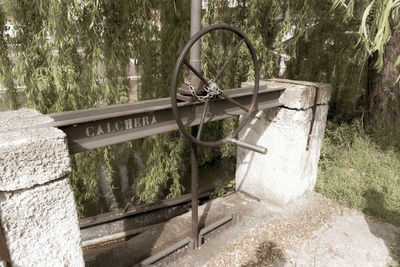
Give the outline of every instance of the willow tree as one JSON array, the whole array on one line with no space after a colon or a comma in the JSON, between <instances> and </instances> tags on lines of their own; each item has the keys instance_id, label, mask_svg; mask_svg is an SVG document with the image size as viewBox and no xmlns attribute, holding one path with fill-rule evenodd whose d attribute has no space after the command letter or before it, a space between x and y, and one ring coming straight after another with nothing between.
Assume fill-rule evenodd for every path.
<instances>
[{"instance_id":1,"label":"willow tree","mask_svg":"<svg viewBox=\"0 0 400 267\"><path fill-rule=\"evenodd\" d=\"M5 0L0 2L0 23L2 37L0 43L0 84L6 88L6 102L11 110L21 105L35 109L44 114L127 102L129 85L127 73L130 58L136 58L142 75L141 99L146 99L167 96L169 90L167 81L170 74L168 67L172 68L176 53L188 35L188 13L186 1L163 2L118 0L114 1L91 0L79 1L74 0L60 1L48 0L20 1ZM101 201L103 193L99 184L99 176L104 172L113 192L119 185L120 166L128 166L128 172L132 177L139 174L143 192L137 192L142 200L150 201L164 194L178 195L181 191L179 167L160 168L160 172L154 173L154 162L157 157L163 157L163 166L181 166L180 146L176 146L177 141L172 136L161 136L77 154L72 157L73 170L71 178L79 210L84 215L86 205ZM10 34L6 26L6 20L14 26L14 34ZM166 45L172 42L177 44L171 55ZM125 204L117 199L117 203L112 203L116 208ZM182 22L182 27L178 32L172 29ZM134 154L139 152L144 159L139 159ZM150 178L155 176L159 179L155 182ZM139 188L133 183L135 193ZM146 164L138 169L143 160ZM179 43L174 38L182 38ZM159 24L163 30L158 29Z\"/></svg>"},{"instance_id":2,"label":"willow tree","mask_svg":"<svg viewBox=\"0 0 400 267\"><path fill-rule=\"evenodd\" d=\"M17 108L22 97L25 106L33 108L43 113L49 113L128 102L128 90L127 69L130 58L136 58L141 77L140 99L150 99L168 96L170 79L177 55L189 37L189 0L169 1L122 0L110 1L102 0L68 1L42 0L25 1L4 0L0 4L2 32L0 58L0 81L7 90L6 100L10 108ZM120 185L121 166L126 166L130 175L136 177L132 185L134 201L151 202L163 197L177 196L183 192L181 179L184 174L186 144L177 132L150 137L136 141L78 154L72 157L73 169L71 177L76 199L81 212L85 214L85 208L89 203L101 202L102 195L99 177L105 174L111 189L107 194L113 194ZM240 0L236 7L228 7L228 1L210 0L203 21L204 26L222 22L235 25L248 33L258 50L263 77L272 77L276 72L279 58L276 54L283 32L279 25L284 19L284 9L277 0L257 1ZM212 150L200 149L201 163L206 164L214 161L221 156L234 156L235 150L231 145ZM235 119L209 125L208 133L217 139L226 132L230 132L235 125ZM242 78L235 80L232 74L225 79L227 87L237 87L244 80L252 77L251 69L243 65ZM4 28L7 19L15 26L15 35L7 35ZM207 56L217 52L224 56L223 51L208 51L205 44L203 51L206 57L203 62L207 68ZM124 205L123 201L116 199L110 205L120 207Z\"/></svg>"},{"instance_id":3,"label":"willow tree","mask_svg":"<svg viewBox=\"0 0 400 267\"><path fill-rule=\"evenodd\" d=\"M140 99L151 99L168 96L171 75L178 53L189 38L190 9L188 0L162 1L130 0L68 0L64 1L48 0L2 0L0 4L0 82L6 89L6 102L11 109L16 109L22 96L24 105L48 113L128 102L128 90L127 67L131 58L136 59L141 77ZM339 0L335 1L307 0L238 0L233 7L228 1L208 0L208 8L203 11L203 26L218 23L226 23L236 26L247 34L256 48L263 78L277 77L283 56L290 58L286 77L290 78L329 82L334 85L333 102L330 115L357 113L369 78L368 99L370 114L383 114L387 122L398 121L398 91L392 84L395 79L395 57L389 53L398 54L396 43L398 18L397 13L398 1ZM182 177L186 170L188 145L177 131L75 155L72 159L73 165L72 182L79 209L85 214L85 206L98 202L102 194L99 183L99 173L106 173L112 192L118 190L121 166L125 166L129 175L135 179L130 185L135 193L131 195L137 202L150 202L163 197L177 196L183 192ZM252 68L246 63L235 59L238 67L223 79L228 87L238 87L242 81L252 79ZM213 150L202 148L200 152L203 164L214 162L220 157L232 157L236 154L233 146L224 146ZM209 50L206 37L202 47L204 71L213 73L212 56L224 56L224 50ZM217 139L235 127L235 119L209 125L209 133ZM15 35L8 35L5 23L8 19L15 27ZM381 73L365 67L368 62L381 68ZM362 22L361 41L355 50L359 38L356 34ZM126 203L116 198L115 207L121 207Z\"/></svg>"},{"instance_id":4,"label":"willow tree","mask_svg":"<svg viewBox=\"0 0 400 267\"><path fill-rule=\"evenodd\" d=\"M284 1L272 0L263 1L259 0L250 1L246 0L238 1L236 8L227 8L228 1L208 0L209 9L204 17L206 22L213 23L226 23L235 25L245 32L251 39L256 49L261 69L260 73L263 78L279 77L280 63L284 62L288 65L286 72L282 73L285 78L331 83L333 87L333 94L330 106L329 117L339 120L350 119L361 114L365 95L367 69L365 65L366 53L362 50L356 47L358 40L357 32L359 25L357 21L351 20L346 20L346 14L341 10L332 8L332 1L308 0L288 0Z\"/></svg>"},{"instance_id":5,"label":"willow tree","mask_svg":"<svg viewBox=\"0 0 400 267\"><path fill-rule=\"evenodd\" d=\"M153 7L153 28L148 30L143 36L142 43L137 55L140 63L141 82L140 99L151 99L165 97L169 97L170 85L170 81L175 63L179 53L190 36L190 1L163 1ZM178 196L183 192L182 179L185 169L185 158L187 158L188 144L180 136L178 131L153 136L139 141L142 146L142 157L144 165L139 172L139 177L135 189L138 193L135 195L138 201L143 202L153 202L161 198ZM156 27L160 27L158 31Z\"/></svg>"},{"instance_id":6,"label":"willow tree","mask_svg":"<svg viewBox=\"0 0 400 267\"><path fill-rule=\"evenodd\" d=\"M311 0L289 1L269 1L269 10L275 10L275 18L281 18L281 24L287 35L280 39L284 43L280 46L284 53L289 56L288 67L285 77L289 78L332 83L333 91L329 115L331 119L342 120L350 120L356 116L363 116L367 128L381 128L382 124L391 125L391 129L400 129L400 98L399 81L400 46L398 46L400 35L399 5L400 1L396 0L335 0L329 1ZM261 37L260 28L253 26ZM248 6L252 7L252 0Z\"/></svg>"},{"instance_id":7,"label":"willow tree","mask_svg":"<svg viewBox=\"0 0 400 267\"><path fill-rule=\"evenodd\" d=\"M128 102L128 92L127 67L131 58L136 58L141 77L140 99L150 99L168 96L171 75L178 53L189 38L190 8L187 0L165 1L126 0L108 1L104 0L66 1L42 0L25 1L3 0L0 5L0 23L2 36L0 44L0 82L6 89L6 101L11 110L23 105L45 113L51 113ZM134 201L150 202L162 197L171 197L183 193L182 178L184 174L186 144L177 132L150 137L136 141L78 154L72 157L73 171L71 177L76 199L81 212L85 213L85 206L100 201L102 194L98 177L105 173L113 193L120 185L118 181L121 171L120 166L127 166L129 175L137 177L132 184ZM259 28L274 20L272 13L268 12L259 19L269 18L264 21L257 21L256 16L262 15L256 7L270 2L257 1L247 10L250 1L240 1L238 8L227 8L225 1L209 1L210 8L205 12L204 25L215 23L230 17L228 23L244 28L239 22L249 15L251 21L259 22ZM200 151L203 165L213 161L220 156L234 156L234 149L228 145L214 150L204 149ZM234 119L226 122L213 124L209 132L217 138L229 131L236 125ZM9 35L5 25L7 20L14 26L15 34ZM258 38L258 47L262 48L266 41L264 37ZM238 79L228 86L238 87L243 79ZM273 53L259 53L260 59ZM114 207L124 205L117 198ZM253 37L257 36L257 31L253 30ZM246 77L251 78L251 74L244 73Z\"/></svg>"},{"instance_id":8,"label":"willow tree","mask_svg":"<svg viewBox=\"0 0 400 267\"><path fill-rule=\"evenodd\" d=\"M378 128L381 126L388 126L396 131L400 131L400 92L399 88L400 72L400 14L400 0L361 0L357 1L353 0L334 0L334 7L340 7L346 14L345 20L352 21L356 21L359 25L359 45L365 52L367 56L368 72L367 100L365 121L367 129ZM356 5L363 7L363 12L359 13L354 12Z\"/></svg>"}]
</instances>

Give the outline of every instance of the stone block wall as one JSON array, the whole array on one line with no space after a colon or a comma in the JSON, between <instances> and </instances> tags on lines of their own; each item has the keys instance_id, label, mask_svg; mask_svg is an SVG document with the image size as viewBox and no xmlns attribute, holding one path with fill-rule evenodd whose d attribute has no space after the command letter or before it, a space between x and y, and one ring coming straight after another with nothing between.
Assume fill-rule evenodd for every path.
<instances>
[{"instance_id":1,"label":"stone block wall","mask_svg":"<svg viewBox=\"0 0 400 267\"><path fill-rule=\"evenodd\" d=\"M308 190L313 190L316 181L320 152L326 123L328 108L328 103L331 93L331 86L326 84L278 79L261 82L273 87L282 87L286 88L280 99L282 107L261 111L256 118L248 122L247 126L239 134L239 140L265 147L269 150L266 156L238 147L237 152L236 189L244 192L258 199L271 201L279 205L283 205L293 200Z\"/></svg>"},{"instance_id":2,"label":"stone block wall","mask_svg":"<svg viewBox=\"0 0 400 267\"><path fill-rule=\"evenodd\" d=\"M45 116L32 109L22 109L20 110L0 113L0 221L4 240L12 266L84 266L78 220L74 198L68 176L70 172L70 161L65 134L56 128L47 127L42 128L37 125L53 121L50 117Z\"/></svg>"},{"instance_id":3,"label":"stone block wall","mask_svg":"<svg viewBox=\"0 0 400 267\"><path fill-rule=\"evenodd\" d=\"M0 261L10 261L13 266L84 266L78 220L73 193L69 182L70 162L66 137L60 129L48 127L40 127L40 124L51 122L51 118L29 108L20 110L0 113ZM238 147L237 158L236 183L237 190L245 192L257 199L268 200L283 205L293 200L308 190L312 190L316 181L320 151L325 127L331 89L330 85L324 84L274 79L261 82L274 87L282 87L286 89L280 99L281 107L262 111L239 133L239 140L268 148L268 153L263 155Z\"/></svg>"}]
</instances>

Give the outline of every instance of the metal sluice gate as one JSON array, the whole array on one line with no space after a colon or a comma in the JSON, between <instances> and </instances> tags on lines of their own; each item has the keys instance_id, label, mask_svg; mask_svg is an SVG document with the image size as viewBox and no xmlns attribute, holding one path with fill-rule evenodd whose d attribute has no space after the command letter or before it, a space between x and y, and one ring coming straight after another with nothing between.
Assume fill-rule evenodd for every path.
<instances>
[{"instance_id":1,"label":"metal sluice gate","mask_svg":"<svg viewBox=\"0 0 400 267\"><path fill-rule=\"evenodd\" d=\"M68 142L69 152L72 154L145 137L179 129L177 125L172 113L170 98L162 98L163 99L150 100L127 104L116 105L98 108L50 114L54 121L45 125L59 128L66 133ZM209 105L207 122L221 120L226 118L243 114L244 112L241 108L229 101L224 99L215 99ZM199 125L203 110L203 103L199 102L182 102L178 104L181 117L185 126L189 127ZM268 109L282 105L279 100L280 95L284 91L283 87L260 86L258 94L258 110ZM224 91L230 97L243 105L249 105L252 97L252 88L238 88Z\"/></svg>"},{"instance_id":2,"label":"metal sluice gate","mask_svg":"<svg viewBox=\"0 0 400 267\"><path fill-rule=\"evenodd\" d=\"M267 148L237 140L240 131L256 116L257 111L281 106L280 97L285 88L275 86L259 85L260 74L256 52L247 36L242 32L234 27L224 24L214 25L201 29L201 10L200 1L192 0L191 13L191 38L183 48L177 60L171 79L171 89L170 98L158 99L92 109L50 114L54 121L38 127L52 126L57 127L66 133L69 150L71 154L85 151L179 129L183 136L191 141L191 206L192 223L191 236L186 238L166 249L142 261L141 265L150 265L177 250L188 245L195 249L201 245L204 235L233 219L232 215L226 217L199 230L198 208L199 204L198 185L198 145L213 147L229 143L263 154L267 154ZM218 65L218 70L209 78L204 77L201 68L200 49L201 39L206 35L214 39L218 35L229 35L234 47L231 51L227 46L222 46L229 54L224 62ZM242 46L247 53L249 62L254 74L254 83L248 87L223 90L222 76L227 67L238 54ZM205 123L220 120L237 115L242 115L235 129L228 135L219 140L205 140L201 138ZM182 76L185 82L182 84Z\"/></svg>"},{"instance_id":3,"label":"metal sluice gate","mask_svg":"<svg viewBox=\"0 0 400 267\"><path fill-rule=\"evenodd\" d=\"M192 0L191 17L191 38L182 50L175 66L171 81L171 96L167 98L90 109L48 114L55 121L35 126L39 127L57 127L66 134L68 143L69 153L73 154L179 129L183 135L191 141L191 197L192 219L192 235L184 239L170 247L142 261L141 265L149 265L174 251L190 244L194 248L199 247L205 234L233 219L232 215L223 218L199 230L198 209L199 194L198 189L198 164L197 145L208 146L218 146L228 142L259 153L266 154L268 149L252 144L246 143L237 139L238 134L245 126L247 122L256 116L257 111L281 106L280 97L285 88L275 85L259 85L260 74L255 50L249 39L240 30L225 24L213 25L201 30L201 1ZM200 50L201 38L206 35L215 36L216 32L220 33L229 34L237 38L236 43L230 54L211 79L203 77L201 70ZM242 45L249 53L254 73L254 86L224 90L220 87L223 73L238 53ZM232 133L220 140L215 141L201 140L201 134L205 123L241 115L238 125ZM9 263L8 252L3 246L4 241L0 230L0 260L4 259ZM114 220L114 215L109 218L97 219L97 223ZM182 75L185 79L183 87L181 81ZM224 45L223 50L228 51ZM186 59L190 54L190 60Z\"/></svg>"},{"instance_id":4,"label":"metal sluice gate","mask_svg":"<svg viewBox=\"0 0 400 267\"><path fill-rule=\"evenodd\" d=\"M177 60L171 80L171 91L170 98L158 99L91 109L58 113L49 115L54 121L37 127L45 127L50 126L57 127L66 133L69 150L71 154L85 151L179 129L182 134L191 141L191 192L192 226L191 236L160 252L142 261L142 265L152 264L162 258L186 245L196 248L202 244L203 236L209 232L232 220L232 215L226 217L199 230L198 208L199 204L198 185L198 145L213 147L229 143L263 154L267 154L267 148L237 140L240 131L256 116L258 111L281 106L280 97L285 88L269 83L260 86L259 79L260 75L256 53L249 39L240 30L225 24L219 24L207 27L195 33L184 47ZM235 47L216 73L212 79L203 77L199 59L192 58L192 51L205 35L211 35L217 32L223 32L237 37ZM246 87L224 90L220 87L223 83L220 78L240 48L244 43L248 51L254 72L254 83ZM203 126L207 123L241 115L237 127L228 135L219 140L210 141L202 139ZM190 51L190 61L186 60ZM181 75L186 82L181 83ZM189 72L189 78L185 77Z\"/></svg>"},{"instance_id":5,"label":"metal sluice gate","mask_svg":"<svg viewBox=\"0 0 400 267\"><path fill-rule=\"evenodd\" d=\"M102 147L179 129L173 114L170 98L158 99L91 109L49 114L55 121L45 125L59 128L66 134L70 154L77 153ZM192 173L192 192L191 197L193 236L185 239L143 261L142 265L151 264L172 253L176 250L188 245L195 248L202 244L204 235L213 230L232 220L233 216L228 216L202 229L198 229L198 219L197 215L198 199L202 195L197 193L198 175ZM245 111L238 105L224 98L217 98L210 101L208 105L207 118L203 123L220 120L230 117L242 115ZM257 111L281 106L280 96L286 89L277 83L269 82L261 85L258 92ZM179 110L182 122L187 127L200 125L204 111L204 103L196 101L194 102L182 102L178 103ZM224 90L224 93L242 105L247 106L251 103L254 88L248 87ZM118 218L111 214L101 221L87 219L84 227L121 219L130 215L129 211ZM192 143L192 161L195 155L193 149L197 150L196 144ZM192 171L197 171L198 166L192 166Z\"/></svg>"}]
</instances>

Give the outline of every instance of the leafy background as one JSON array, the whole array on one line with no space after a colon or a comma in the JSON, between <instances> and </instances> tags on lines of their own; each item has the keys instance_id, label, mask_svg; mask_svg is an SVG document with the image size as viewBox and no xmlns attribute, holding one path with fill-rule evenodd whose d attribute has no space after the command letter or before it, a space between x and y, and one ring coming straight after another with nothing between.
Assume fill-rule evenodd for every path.
<instances>
[{"instance_id":1,"label":"leafy background","mask_svg":"<svg viewBox=\"0 0 400 267\"><path fill-rule=\"evenodd\" d=\"M5 91L4 101L10 110L24 106L33 108L45 114L129 102L130 83L127 77L131 59L135 60L140 77L139 100L154 99L168 96L171 76L178 54L190 37L190 1L180 0L166 1L128 0L64 0L2 0L0 4L0 82ZM334 0L330 1L310 0L238 0L234 8L229 7L229 1L209 0L207 8L203 10L202 27L219 23L226 23L237 27L248 35L256 49L261 68L261 78L268 78L282 76L286 78L331 83L334 88L329 113L328 138L325 142L322 159L322 178L330 170L326 164L334 162L337 156L328 148L336 145L337 126L345 132L352 128L350 136L358 129L363 129L363 120L368 102L368 80L371 64L378 68L384 68L385 59L385 46L400 26L396 18L400 1L386 0ZM171 132L71 156L73 168L71 179L81 217L104 211L123 208L127 203L149 203L163 198L178 196L185 192L184 177L188 175L189 143L176 132ZM200 166L217 166L224 158L234 162L235 147L225 145L214 149L200 148ZM206 37L202 45L203 67L206 76L215 71L212 60L216 55L224 56L224 50L213 50L210 46L211 39ZM216 138L230 132L237 123L235 118L207 125L207 132ZM244 64L237 68L242 70L238 78L234 70L224 78L227 86L239 86L242 81L252 79L252 68ZM121 178L124 174L129 176L130 192L121 192ZM356 122L362 126L354 128L339 125L352 125ZM13 25L15 34L10 34L8 22ZM316 186L323 192L325 187L320 187L328 177ZM400 60L397 56L394 68L398 67ZM100 183L107 180L106 188ZM287 71L281 73L283 65ZM364 144L356 143L359 148Z\"/></svg>"}]
</instances>

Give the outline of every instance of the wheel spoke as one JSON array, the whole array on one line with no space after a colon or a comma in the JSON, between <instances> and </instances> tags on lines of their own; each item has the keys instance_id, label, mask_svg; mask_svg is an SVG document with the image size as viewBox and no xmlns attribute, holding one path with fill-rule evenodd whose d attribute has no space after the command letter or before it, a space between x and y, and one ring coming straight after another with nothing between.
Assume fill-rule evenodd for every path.
<instances>
[{"instance_id":1,"label":"wheel spoke","mask_svg":"<svg viewBox=\"0 0 400 267\"><path fill-rule=\"evenodd\" d=\"M204 122L208 107L209 103L209 99L206 99L205 103L204 108L200 122L198 131L197 136L197 137L195 138L200 139L201 134L203 129Z\"/></svg>"},{"instance_id":2,"label":"wheel spoke","mask_svg":"<svg viewBox=\"0 0 400 267\"><path fill-rule=\"evenodd\" d=\"M242 109L247 112L249 112L249 109L244 106L224 93L222 90L220 94L221 95L227 100L234 104Z\"/></svg>"},{"instance_id":3,"label":"wheel spoke","mask_svg":"<svg viewBox=\"0 0 400 267\"><path fill-rule=\"evenodd\" d=\"M183 62L200 80L207 86L209 86L209 84L207 80L194 68L191 64L184 59Z\"/></svg>"},{"instance_id":4,"label":"wheel spoke","mask_svg":"<svg viewBox=\"0 0 400 267\"><path fill-rule=\"evenodd\" d=\"M215 76L214 82L218 82L217 81L221 76L225 69L232 59L242 44L243 44L244 40L245 39L241 39L241 40L236 46L227 60L221 68L217 73L216 78Z\"/></svg>"}]
</instances>

